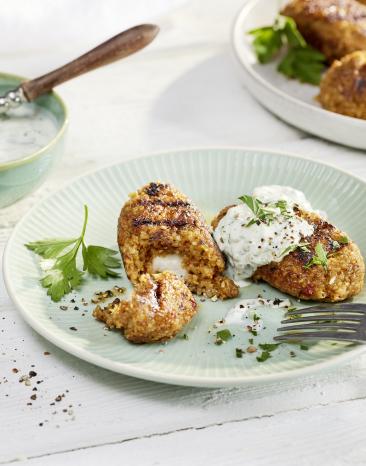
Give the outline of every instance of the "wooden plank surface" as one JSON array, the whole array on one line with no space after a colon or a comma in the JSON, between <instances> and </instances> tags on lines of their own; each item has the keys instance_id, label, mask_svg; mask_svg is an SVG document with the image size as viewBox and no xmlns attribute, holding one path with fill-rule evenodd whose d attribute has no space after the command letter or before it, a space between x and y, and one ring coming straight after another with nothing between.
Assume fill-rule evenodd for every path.
<instances>
[{"instance_id":1,"label":"wooden plank surface","mask_svg":"<svg viewBox=\"0 0 366 466\"><path fill-rule=\"evenodd\" d=\"M363 440L365 434L366 356L329 372L286 382L239 388L211 390L175 387L147 382L111 373L78 360L53 346L35 333L21 319L0 283L0 465L30 457L30 465L97 464L106 459L110 464L146 465L215 464L293 465L324 464L365 464L366 456ZM70 125L65 155L57 170L39 191L15 207L0 211L0 251L15 224L34 202L86 171L148 152L179 147L226 145L256 146L293 152L334 164L366 179L366 163L363 153L323 142L285 125L260 107L242 87L230 58L229 33L232 19L242 2L238 0L226 2L204 0L186 4L160 20L162 31L159 41L140 55L67 84L60 89L70 108ZM31 57L4 56L4 67L20 74L34 75ZM45 49L39 57L39 67L54 59L53 50ZM60 59L69 59L73 49L68 44L60 52ZM28 385L18 379L30 371L37 372Z\"/></svg>"}]
</instances>

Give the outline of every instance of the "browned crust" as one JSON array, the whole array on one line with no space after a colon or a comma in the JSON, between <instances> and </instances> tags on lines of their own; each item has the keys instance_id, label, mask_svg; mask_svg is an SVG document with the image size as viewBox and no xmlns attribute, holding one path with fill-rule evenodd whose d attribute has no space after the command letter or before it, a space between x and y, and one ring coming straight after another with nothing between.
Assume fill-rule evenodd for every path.
<instances>
[{"instance_id":1,"label":"browned crust","mask_svg":"<svg viewBox=\"0 0 366 466\"><path fill-rule=\"evenodd\" d=\"M341 58L347 54L359 50L366 49L366 6L360 3L356 0L293 0L282 10L282 14L293 18L297 24L298 28L308 43L322 52L327 58L329 62Z\"/></svg>"},{"instance_id":2,"label":"browned crust","mask_svg":"<svg viewBox=\"0 0 366 466\"><path fill-rule=\"evenodd\" d=\"M264 280L272 286L288 294L305 300L326 301L332 302L341 301L356 295L361 292L364 283L365 265L360 251L357 245L351 241L347 244L341 244L339 249L335 248L334 241L339 241L345 234L316 214L297 210L298 215L305 219L314 226L314 234L310 237L303 240L309 243L309 252L304 252L299 249L285 256L281 262L268 264L257 269L252 278L256 280ZM308 268L303 267L315 255L315 246L320 242L329 256L327 271L319 264ZM227 207L221 211L212 223L216 228L218 223L230 207Z\"/></svg>"},{"instance_id":3,"label":"browned crust","mask_svg":"<svg viewBox=\"0 0 366 466\"><path fill-rule=\"evenodd\" d=\"M115 300L112 304L104 308L97 306L93 312L93 316L104 323L110 328L122 329L126 339L135 343L149 343L165 341L175 337L197 312L197 305L188 287L172 273L164 272L159 274L150 275L146 274L140 276L139 281L136 285L130 301Z\"/></svg>"},{"instance_id":4,"label":"browned crust","mask_svg":"<svg viewBox=\"0 0 366 466\"><path fill-rule=\"evenodd\" d=\"M335 60L330 68L324 75L320 85L320 91L318 100L323 107L328 110L334 112L357 118L366 119L366 51L359 51L348 55L339 60Z\"/></svg>"},{"instance_id":5,"label":"browned crust","mask_svg":"<svg viewBox=\"0 0 366 466\"><path fill-rule=\"evenodd\" d=\"M146 185L135 194L131 198L122 208L118 224L118 242L127 275L133 284L137 283L141 275L145 273L152 273L152 266L153 258L159 255L176 254L181 256L183 265L187 271L186 283L193 292L211 297L216 296L223 299L237 296L238 288L230 278L224 277L225 261L212 236L200 212L187 197L170 185L157 182Z\"/></svg>"}]
</instances>

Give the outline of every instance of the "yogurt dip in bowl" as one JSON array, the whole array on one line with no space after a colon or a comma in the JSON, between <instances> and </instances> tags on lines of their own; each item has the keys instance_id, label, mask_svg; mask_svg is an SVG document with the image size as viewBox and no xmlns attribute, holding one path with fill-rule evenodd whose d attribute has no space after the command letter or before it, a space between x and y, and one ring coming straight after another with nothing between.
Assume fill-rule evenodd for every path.
<instances>
[{"instance_id":1,"label":"yogurt dip in bowl","mask_svg":"<svg viewBox=\"0 0 366 466\"><path fill-rule=\"evenodd\" d=\"M52 92L37 99L34 103L24 104L20 107L0 116L0 208L10 205L36 189L45 179L62 152L64 135L67 124L67 111L64 103L56 93ZM17 87L25 79L9 74L0 73L0 96L10 89Z\"/></svg>"}]
</instances>

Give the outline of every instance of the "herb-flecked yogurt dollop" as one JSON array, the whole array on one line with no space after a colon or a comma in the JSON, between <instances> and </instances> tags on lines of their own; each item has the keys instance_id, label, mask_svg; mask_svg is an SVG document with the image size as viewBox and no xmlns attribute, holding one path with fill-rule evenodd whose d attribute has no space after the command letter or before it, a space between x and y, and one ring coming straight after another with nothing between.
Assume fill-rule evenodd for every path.
<instances>
[{"instance_id":1,"label":"herb-flecked yogurt dollop","mask_svg":"<svg viewBox=\"0 0 366 466\"><path fill-rule=\"evenodd\" d=\"M291 187L272 186L270 191L267 187L255 188L258 198L244 195L245 201L241 204L230 208L220 221L214 232L214 237L220 249L226 256L230 265L229 272L237 283L241 286L245 285L245 280L251 277L259 267L274 262L280 262L289 253L304 242L305 238L311 236L315 228L305 220L296 215L294 208L295 203L303 208L307 206L305 197L302 192L303 199ZM264 201L258 202L261 197Z\"/></svg>"}]
</instances>

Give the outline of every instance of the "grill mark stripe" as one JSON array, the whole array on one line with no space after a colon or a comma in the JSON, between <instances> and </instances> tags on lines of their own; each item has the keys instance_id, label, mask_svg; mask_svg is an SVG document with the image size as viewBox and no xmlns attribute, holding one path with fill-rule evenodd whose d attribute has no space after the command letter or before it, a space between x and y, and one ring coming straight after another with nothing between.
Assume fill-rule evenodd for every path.
<instances>
[{"instance_id":1,"label":"grill mark stripe","mask_svg":"<svg viewBox=\"0 0 366 466\"><path fill-rule=\"evenodd\" d=\"M145 225L152 226L159 226L163 225L171 227L182 227L190 225L191 226L195 225L195 221L193 224L189 223L184 220L168 220L170 219L156 221L146 218L138 218L133 220L133 226L136 227Z\"/></svg>"},{"instance_id":2,"label":"grill mark stripe","mask_svg":"<svg viewBox=\"0 0 366 466\"><path fill-rule=\"evenodd\" d=\"M136 203L141 206L150 206L159 205L163 207L189 207L192 205L188 202L180 200L172 201L165 201L158 199L154 199L156 200L140 200Z\"/></svg>"}]
</instances>

